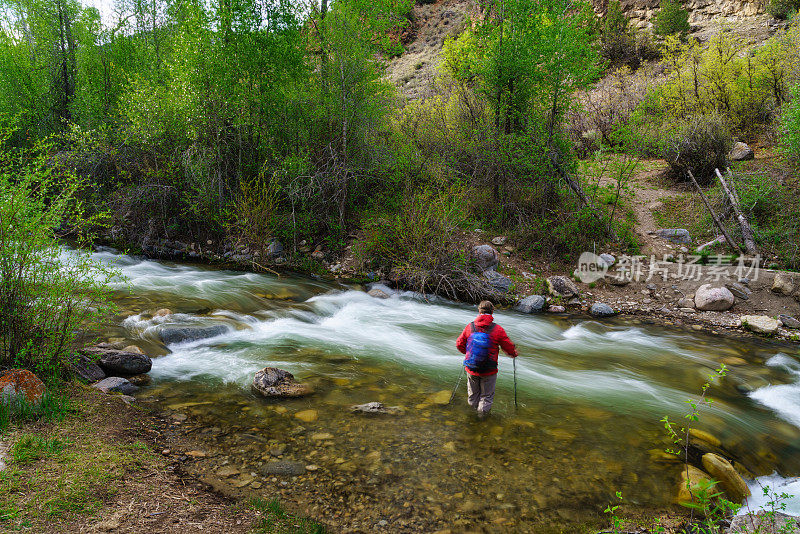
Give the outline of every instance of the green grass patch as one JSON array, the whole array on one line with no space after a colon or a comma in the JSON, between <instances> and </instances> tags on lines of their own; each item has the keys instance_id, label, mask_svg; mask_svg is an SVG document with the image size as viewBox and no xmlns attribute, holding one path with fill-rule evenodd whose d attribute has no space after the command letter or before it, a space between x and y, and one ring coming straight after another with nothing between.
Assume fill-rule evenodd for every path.
<instances>
[{"instance_id":1,"label":"green grass patch","mask_svg":"<svg viewBox=\"0 0 800 534\"><path fill-rule=\"evenodd\" d=\"M33 434L22 434L11 447L11 457L16 464L27 464L40 459L56 455L63 451L67 443L56 437L48 438Z\"/></svg>"},{"instance_id":2,"label":"green grass patch","mask_svg":"<svg viewBox=\"0 0 800 534\"><path fill-rule=\"evenodd\" d=\"M251 507L260 513L261 517L255 525L254 532L258 534L326 534L327 530L324 526L309 519L297 517L290 514L285 511L277 499L267 500L260 498L256 498L251 501Z\"/></svg>"},{"instance_id":3,"label":"green grass patch","mask_svg":"<svg viewBox=\"0 0 800 534\"><path fill-rule=\"evenodd\" d=\"M46 392L38 404L30 403L25 397L20 395L8 402L0 402L0 434L16 424L21 424L39 420L50 422L62 421L71 409L69 398L57 391L55 392Z\"/></svg>"}]
</instances>

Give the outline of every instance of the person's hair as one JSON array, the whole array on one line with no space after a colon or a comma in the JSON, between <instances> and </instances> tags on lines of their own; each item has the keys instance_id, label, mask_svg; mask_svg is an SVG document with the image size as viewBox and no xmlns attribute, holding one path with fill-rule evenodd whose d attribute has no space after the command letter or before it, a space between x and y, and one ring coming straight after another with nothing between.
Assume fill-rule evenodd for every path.
<instances>
[{"instance_id":1,"label":"person's hair","mask_svg":"<svg viewBox=\"0 0 800 534\"><path fill-rule=\"evenodd\" d=\"M478 305L478 310L480 314L493 314L494 309L494 305L489 301L483 300L485 301L480 302L479 307Z\"/></svg>"}]
</instances>

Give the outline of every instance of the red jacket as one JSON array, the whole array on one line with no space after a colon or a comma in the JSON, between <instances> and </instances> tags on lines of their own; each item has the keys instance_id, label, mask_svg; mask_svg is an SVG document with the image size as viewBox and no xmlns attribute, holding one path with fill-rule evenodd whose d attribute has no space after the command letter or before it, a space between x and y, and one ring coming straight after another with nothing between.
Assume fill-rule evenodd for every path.
<instances>
[{"instance_id":1,"label":"red jacket","mask_svg":"<svg viewBox=\"0 0 800 534\"><path fill-rule=\"evenodd\" d=\"M504 352L513 358L518 355L515 345L511 341L503 328L496 323L490 334L492 345L489 351L489 357L495 364L498 360L499 348L502 348ZM468 324L459 337L456 343L456 347L461 353L466 354L467 341L471 333L470 325ZM493 316L488 314L481 314L476 318L474 322L477 327L486 327L493 323ZM466 372L474 376L490 376L497 373L496 369L483 373L478 373L466 368Z\"/></svg>"}]
</instances>

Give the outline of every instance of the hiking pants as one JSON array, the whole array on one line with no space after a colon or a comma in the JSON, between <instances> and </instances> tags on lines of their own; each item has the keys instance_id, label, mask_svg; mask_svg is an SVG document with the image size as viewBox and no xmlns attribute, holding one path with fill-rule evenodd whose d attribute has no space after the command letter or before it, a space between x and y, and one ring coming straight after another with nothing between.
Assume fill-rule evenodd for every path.
<instances>
[{"instance_id":1,"label":"hiking pants","mask_svg":"<svg viewBox=\"0 0 800 534\"><path fill-rule=\"evenodd\" d=\"M494 397L497 374L483 377L475 376L468 374L468 381L467 385L468 393L468 402L472 408L477 410L479 414L487 415L490 412Z\"/></svg>"}]
</instances>

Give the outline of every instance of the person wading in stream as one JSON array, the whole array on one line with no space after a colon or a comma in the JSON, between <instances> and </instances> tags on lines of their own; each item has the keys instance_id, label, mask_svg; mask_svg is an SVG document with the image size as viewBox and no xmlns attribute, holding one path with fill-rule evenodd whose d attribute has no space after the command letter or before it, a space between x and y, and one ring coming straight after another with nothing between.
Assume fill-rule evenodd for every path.
<instances>
[{"instance_id":1,"label":"person wading in stream","mask_svg":"<svg viewBox=\"0 0 800 534\"><path fill-rule=\"evenodd\" d=\"M493 322L494 305L488 301L482 301L478 306L479 315L475 320L466 326L456 342L457 349L466 356L464 363L465 370L468 376L468 404L477 411L479 416L484 417L489 414L493 401L498 368L498 356L500 347L508 355L514 359L517 355L517 350L502 327Z\"/></svg>"}]
</instances>

